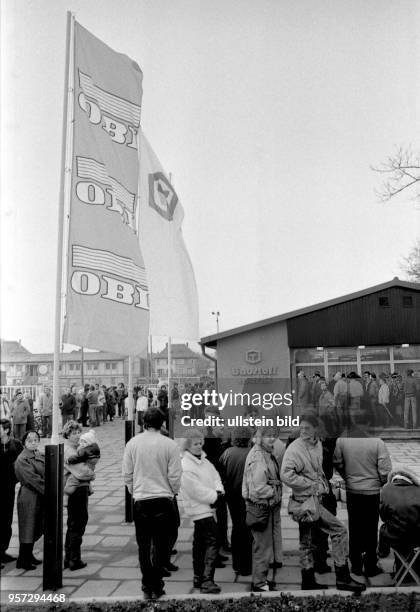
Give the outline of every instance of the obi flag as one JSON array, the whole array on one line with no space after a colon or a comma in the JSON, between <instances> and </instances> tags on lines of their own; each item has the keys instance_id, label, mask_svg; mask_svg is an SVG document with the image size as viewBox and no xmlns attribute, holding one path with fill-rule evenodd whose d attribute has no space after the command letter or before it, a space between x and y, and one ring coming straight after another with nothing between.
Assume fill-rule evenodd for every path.
<instances>
[{"instance_id":1,"label":"obi flag","mask_svg":"<svg viewBox=\"0 0 420 612\"><path fill-rule=\"evenodd\" d=\"M138 146L142 91L142 73L138 65L128 57L112 50L75 21L74 28L74 62L73 79L74 97L74 116L67 287L64 341L85 347L132 355L142 353L147 346L149 314L147 278L138 235L138 189L139 179Z\"/></svg>"},{"instance_id":2,"label":"obi flag","mask_svg":"<svg viewBox=\"0 0 420 612\"><path fill-rule=\"evenodd\" d=\"M199 340L198 320L198 296L192 264L185 246L181 227L184 215L184 211L175 191L163 170L159 161L143 133L141 133L140 142L140 242L148 275L150 303L150 331L151 335L170 336L180 339Z\"/></svg>"}]
</instances>

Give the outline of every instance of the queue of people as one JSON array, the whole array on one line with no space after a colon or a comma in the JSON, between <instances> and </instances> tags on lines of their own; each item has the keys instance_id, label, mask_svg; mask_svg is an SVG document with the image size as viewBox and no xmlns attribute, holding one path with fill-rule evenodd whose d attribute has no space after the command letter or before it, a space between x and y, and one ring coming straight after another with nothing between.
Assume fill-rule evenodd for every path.
<instances>
[{"instance_id":1,"label":"queue of people","mask_svg":"<svg viewBox=\"0 0 420 612\"><path fill-rule=\"evenodd\" d=\"M164 592L164 579L179 569L170 561L180 522L177 497L182 500L183 511L194 523L192 554L193 569L192 584L203 593L219 593L221 589L216 580L216 569L223 566L223 550L232 552L233 569L237 575L252 575L252 591L259 592L275 590L276 585L268 579L269 569L283 567L281 512L284 484L291 489L287 512L298 525L302 590L328 588L319 581L319 575L335 571L337 589L358 593L365 589L365 580L382 572L377 560L389 553L391 547L407 556L419 544L420 485L416 478L407 471L393 470L385 443L379 438L368 436L358 421L363 415L354 412L336 439L329 436L324 423L312 410L301 415L299 431L284 444L278 437L278 429L270 427L256 429L236 428L229 437L223 431L191 429L180 446L169 438L164 427L166 412L157 407L146 407L143 400L142 431L126 444L123 461L123 479L134 500L134 517L143 590L146 598L159 598ZM35 431L26 431L21 442L13 437L10 420L3 419L1 425L1 460L8 473L7 520L2 523L1 551L3 563L11 562L7 550L10 541L15 483L20 482L17 504L20 546L17 567L30 571L40 562L33 555L33 546L43 532L44 482L44 461L39 449L40 435ZM63 427L67 516L64 567L74 571L87 566L82 557L82 542L89 516L88 503L100 451L94 428L86 433L75 419L69 419ZM334 470L342 477L347 494L348 529L337 517L333 485ZM231 544L227 538L227 507L232 519ZM329 546L334 567L327 565ZM378 539L379 516L384 521Z\"/></svg>"},{"instance_id":2,"label":"queue of people","mask_svg":"<svg viewBox=\"0 0 420 612\"><path fill-rule=\"evenodd\" d=\"M287 511L299 527L301 582L302 590L324 589L328 586L319 582L319 575L335 571L336 588L358 594L366 588L365 580L382 572L377 561L391 545L385 538L392 539L392 524L401 511L406 521L410 513L406 510L420 489L418 482L400 474L399 479L391 480L392 466L386 446L381 439L367 436L357 423L357 418L350 420L337 438L331 439L326 434L324 425L311 410L301 416L298 435L289 439L287 446L278 439L278 431L274 428L260 428L253 432L246 428L232 430L231 445L214 431L191 429L178 450L170 443L170 453L157 445L152 449L148 442L149 431L153 431L154 439L165 438L164 413L153 407L144 413L144 432L134 437L127 445L123 462L124 479L140 508L146 501L162 504L162 498L167 499L166 529L170 529L173 518L173 501L177 495L182 499L184 512L194 523L192 554L193 571L192 584L203 593L219 593L221 588L216 581L224 535L223 520L219 522L218 509L227 503L232 521L231 549L233 569L237 575L252 575L252 591L259 592L275 590L276 585L268 579L269 568L281 568L283 564L281 518L280 514L284 484L292 490ZM149 514L147 536L142 535L138 520L136 527L143 590L146 598L159 598L164 590L163 578L170 573L165 566L174 541L167 538ZM378 549L379 514L384 516L389 487L406 486L405 511L394 506L386 527L382 527ZM342 477L347 492L349 529L337 517L333 481L334 470ZM412 525L403 551L420 544L420 531ZM150 461L154 467L153 481L159 482L159 487L147 486L146 474L150 474ZM151 552L155 546L164 548L160 563ZM226 446L221 454L214 453L216 437ZM206 445L217 461L210 461L205 451ZM327 563L329 546L334 567Z\"/></svg>"},{"instance_id":3,"label":"queue of people","mask_svg":"<svg viewBox=\"0 0 420 612\"><path fill-rule=\"evenodd\" d=\"M317 370L309 381L302 368L297 371L297 406L299 410L315 410L321 418L327 421L336 415L340 418L345 412L364 414L365 424L373 428L402 427L409 429L416 429L420 419L420 373L408 368L403 375L397 372L391 373L382 372L378 374L366 369L360 377L354 370L346 374L340 371L336 372L329 382Z\"/></svg>"}]
</instances>

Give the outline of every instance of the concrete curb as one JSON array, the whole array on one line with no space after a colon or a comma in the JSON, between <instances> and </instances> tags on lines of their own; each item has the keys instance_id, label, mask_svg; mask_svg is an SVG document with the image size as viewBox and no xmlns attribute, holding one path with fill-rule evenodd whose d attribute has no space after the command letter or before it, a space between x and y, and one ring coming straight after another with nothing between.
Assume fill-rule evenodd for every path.
<instances>
[{"instance_id":1,"label":"concrete curb","mask_svg":"<svg viewBox=\"0 0 420 612\"><path fill-rule=\"evenodd\" d=\"M353 597L352 593L335 589L325 589L327 590L304 591L300 590L292 591L273 591L265 593L255 593L251 592L247 593L241 592L223 593L215 595L197 594L166 596L161 597L158 601L167 601L174 600L178 601L197 600L224 600L248 598L274 598L286 595L298 598L339 595L343 597ZM140 601L140 597L127 596L129 597L103 597L71 598L69 602L82 604L93 603L106 603L125 602ZM408 586L404 587L368 587L359 597L373 593L382 593L386 594L395 593L420 593L420 587L415 587Z\"/></svg>"}]
</instances>

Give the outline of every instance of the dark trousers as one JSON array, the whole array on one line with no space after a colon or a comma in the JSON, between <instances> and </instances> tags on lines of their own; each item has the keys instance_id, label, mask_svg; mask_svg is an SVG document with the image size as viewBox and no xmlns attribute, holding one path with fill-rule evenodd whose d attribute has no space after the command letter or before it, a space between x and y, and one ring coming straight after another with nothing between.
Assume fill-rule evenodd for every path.
<instances>
[{"instance_id":1,"label":"dark trousers","mask_svg":"<svg viewBox=\"0 0 420 612\"><path fill-rule=\"evenodd\" d=\"M3 491L2 498L2 519L0 522L0 554L4 554L8 549L12 533L13 512L14 508L15 491L15 487L6 486Z\"/></svg>"},{"instance_id":2,"label":"dark trousers","mask_svg":"<svg viewBox=\"0 0 420 612\"><path fill-rule=\"evenodd\" d=\"M162 570L167 561L170 552L169 548L174 527L176 521L173 500L168 498L154 498L145 500L137 500L134 504L134 518L140 565L142 576L142 587L144 591L151 591L158 593L163 589L164 583L162 576Z\"/></svg>"},{"instance_id":3,"label":"dark trousers","mask_svg":"<svg viewBox=\"0 0 420 612\"><path fill-rule=\"evenodd\" d=\"M193 546L192 550L193 554L193 564L194 578L203 581L201 582L213 581L216 561L218 552L218 530L217 525L213 517L208 517L194 521Z\"/></svg>"},{"instance_id":4,"label":"dark trousers","mask_svg":"<svg viewBox=\"0 0 420 612\"><path fill-rule=\"evenodd\" d=\"M52 417L51 415L49 416L43 416L41 417L42 425L42 435L45 437L51 437L52 433Z\"/></svg>"},{"instance_id":5,"label":"dark trousers","mask_svg":"<svg viewBox=\"0 0 420 612\"><path fill-rule=\"evenodd\" d=\"M169 537L169 541L167 563L165 563L165 568L170 562L171 552L175 545L178 537L178 530L180 526L180 515L176 497L175 496L173 500L174 514L174 519L171 531Z\"/></svg>"},{"instance_id":6,"label":"dark trousers","mask_svg":"<svg viewBox=\"0 0 420 612\"><path fill-rule=\"evenodd\" d=\"M232 521L231 545L232 549L232 565L234 571L244 575L252 573L252 534L246 524L246 506L241 494L235 495L233 494L226 497Z\"/></svg>"},{"instance_id":7,"label":"dark trousers","mask_svg":"<svg viewBox=\"0 0 420 612\"><path fill-rule=\"evenodd\" d=\"M364 561L365 569L375 567L377 563L377 554L379 510L379 504L380 498L379 494L369 495L362 495L347 492L348 528L349 526L349 557L353 568L359 570L362 568L362 555L365 555Z\"/></svg>"},{"instance_id":8,"label":"dark trousers","mask_svg":"<svg viewBox=\"0 0 420 612\"><path fill-rule=\"evenodd\" d=\"M81 558L81 548L82 540L88 520L88 500L89 486L80 486L68 498L67 513L68 511L67 530L65 540L65 559L70 562L78 562Z\"/></svg>"},{"instance_id":9,"label":"dark trousers","mask_svg":"<svg viewBox=\"0 0 420 612\"><path fill-rule=\"evenodd\" d=\"M88 413L88 405L87 401L83 401L80 408L80 415L78 420L82 425L82 426L86 427L87 423Z\"/></svg>"},{"instance_id":10,"label":"dark trousers","mask_svg":"<svg viewBox=\"0 0 420 612\"><path fill-rule=\"evenodd\" d=\"M228 514L226 501L224 497L221 497L218 501L216 512L216 519L218 530L218 538L220 546L229 546L228 537Z\"/></svg>"}]
</instances>

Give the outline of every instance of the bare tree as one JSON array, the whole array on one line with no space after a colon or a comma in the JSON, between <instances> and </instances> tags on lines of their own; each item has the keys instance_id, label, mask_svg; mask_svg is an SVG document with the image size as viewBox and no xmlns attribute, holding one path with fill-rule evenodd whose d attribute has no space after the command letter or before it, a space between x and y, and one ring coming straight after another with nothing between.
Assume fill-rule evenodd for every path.
<instances>
[{"instance_id":1,"label":"bare tree","mask_svg":"<svg viewBox=\"0 0 420 612\"><path fill-rule=\"evenodd\" d=\"M420 283L420 238L416 242L410 251L407 257L403 258L403 262L400 267L407 276L410 281Z\"/></svg>"},{"instance_id":2,"label":"bare tree","mask_svg":"<svg viewBox=\"0 0 420 612\"><path fill-rule=\"evenodd\" d=\"M410 199L416 203L420 203L420 153L412 150L410 146L406 147L401 146L396 148L395 152L384 161L377 166L371 166L371 169L383 175L384 179L381 189L376 191L377 195L382 202L387 202L392 198L403 192L407 193Z\"/></svg>"}]
</instances>

